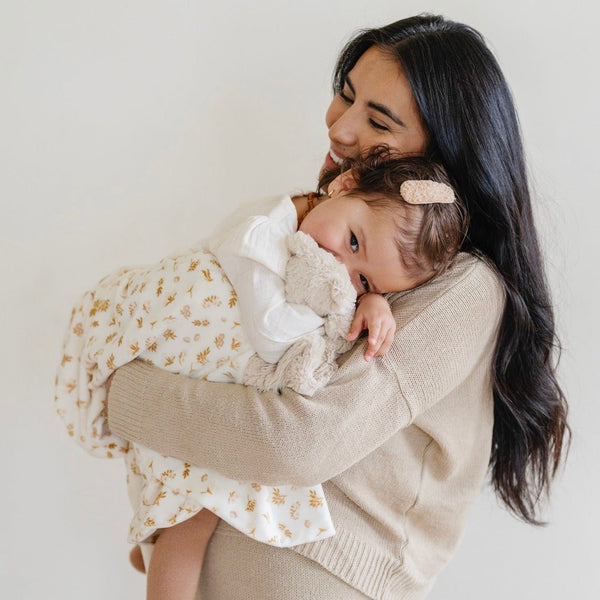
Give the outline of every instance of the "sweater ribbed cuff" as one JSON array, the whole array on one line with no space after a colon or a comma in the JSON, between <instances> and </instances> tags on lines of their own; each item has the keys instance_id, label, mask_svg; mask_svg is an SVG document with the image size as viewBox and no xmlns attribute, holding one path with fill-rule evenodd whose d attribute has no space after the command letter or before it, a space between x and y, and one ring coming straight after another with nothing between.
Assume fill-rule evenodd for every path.
<instances>
[{"instance_id":1,"label":"sweater ribbed cuff","mask_svg":"<svg viewBox=\"0 0 600 600\"><path fill-rule=\"evenodd\" d=\"M117 369L112 379L108 399L108 420L111 431L129 442L140 442L141 440L144 406L144 398L148 380L152 369L142 361L136 360Z\"/></svg>"}]
</instances>

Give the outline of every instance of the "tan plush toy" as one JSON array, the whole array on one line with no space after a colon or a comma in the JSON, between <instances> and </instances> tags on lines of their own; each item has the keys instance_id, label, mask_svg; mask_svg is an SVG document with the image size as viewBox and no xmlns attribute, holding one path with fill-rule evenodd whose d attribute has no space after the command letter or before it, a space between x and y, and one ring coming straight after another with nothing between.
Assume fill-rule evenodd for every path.
<instances>
[{"instance_id":1,"label":"tan plush toy","mask_svg":"<svg viewBox=\"0 0 600 600\"><path fill-rule=\"evenodd\" d=\"M301 232L290 235L287 242L290 255L286 269L286 296L288 302L306 305L324 319L323 327L293 344L276 364L267 363L255 355L251 357L243 376L244 383L266 391L288 387L303 395L312 395L315 390L326 385L336 369L336 358L353 345L345 339L354 315L356 298L356 293L345 266L336 260L332 254L320 248L311 237Z\"/></svg>"}]
</instances>

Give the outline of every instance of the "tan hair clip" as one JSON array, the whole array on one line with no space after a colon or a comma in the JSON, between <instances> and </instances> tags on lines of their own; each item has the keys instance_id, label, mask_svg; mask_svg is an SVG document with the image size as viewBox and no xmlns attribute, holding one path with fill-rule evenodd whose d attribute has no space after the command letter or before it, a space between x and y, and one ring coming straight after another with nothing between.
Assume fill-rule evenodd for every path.
<instances>
[{"instance_id":1,"label":"tan hair clip","mask_svg":"<svg viewBox=\"0 0 600 600\"><path fill-rule=\"evenodd\" d=\"M455 199L454 191L448 185L430 180L407 180L400 185L400 192L404 200L410 204L454 203Z\"/></svg>"}]
</instances>

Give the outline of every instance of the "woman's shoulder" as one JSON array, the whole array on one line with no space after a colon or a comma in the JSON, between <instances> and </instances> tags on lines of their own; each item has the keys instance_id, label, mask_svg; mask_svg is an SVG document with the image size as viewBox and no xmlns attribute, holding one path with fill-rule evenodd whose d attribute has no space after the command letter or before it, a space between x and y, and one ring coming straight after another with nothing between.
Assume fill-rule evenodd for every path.
<instances>
[{"instance_id":1,"label":"woman's shoulder","mask_svg":"<svg viewBox=\"0 0 600 600\"><path fill-rule=\"evenodd\" d=\"M439 276L434 278L423 287L427 291L436 295L441 294L466 292L471 291L485 295L489 294L497 296L503 296L503 288L501 280L493 264L481 257L461 251L457 256L452 266Z\"/></svg>"},{"instance_id":2,"label":"woman's shoulder","mask_svg":"<svg viewBox=\"0 0 600 600\"><path fill-rule=\"evenodd\" d=\"M452 266L444 272L418 287L412 290L388 295L388 299L395 314L402 317L401 321L409 321L417 315L435 306L442 310L446 307L454 309L461 306L468 312L478 309L487 311L496 316L501 313L504 303L504 292L501 280L494 267L484 259L471 254L462 252L458 254Z\"/></svg>"},{"instance_id":3,"label":"woman's shoulder","mask_svg":"<svg viewBox=\"0 0 600 600\"><path fill-rule=\"evenodd\" d=\"M392 302L392 309L397 325L393 344L383 361L394 373L413 417L423 412L457 388L478 366L485 367L483 372L488 373L504 308L504 294L502 284L494 269L484 260L468 254L460 254L451 268L423 285L409 292L396 295Z\"/></svg>"}]
</instances>

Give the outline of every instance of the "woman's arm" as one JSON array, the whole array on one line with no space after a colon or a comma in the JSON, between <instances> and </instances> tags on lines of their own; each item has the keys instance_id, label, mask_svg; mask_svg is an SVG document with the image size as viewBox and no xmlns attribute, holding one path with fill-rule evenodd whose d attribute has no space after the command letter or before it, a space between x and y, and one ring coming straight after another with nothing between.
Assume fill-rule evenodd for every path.
<instances>
[{"instance_id":1,"label":"woman's arm","mask_svg":"<svg viewBox=\"0 0 600 600\"><path fill-rule=\"evenodd\" d=\"M214 469L231 479L252 480L267 485L287 484L309 486L331 478L348 467L348 457L356 455L357 445L362 446L361 455L369 453L409 420L408 411L399 416L398 389L394 383L395 375L383 361L364 362L362 345L358 344L349 354L345 363L328 387L307 398L286 388L279 394L272 392L259 393L256 389L237 384L208 382L169 373L136 360L118 371L111 382L109 418L111 430L126 439L146 445L161 453ZM373 398L377 398L377 410L373 405Z\"/></svg>"},{"instance_id":2,"label":"woman's arm","mask_svg":"<svg viewBox=\"0 0 600 600\"><path fill-rule=\"evenodd\" d=\"M233 384L211 383L170 374L138 362L119 368L112 382L109 401L109 424L114 433L168 455L217 470L229 478L258 481L267 485L288 484L311 485L328 480L351 466L380 446L396 432L459 386L492 350L503 305L503 296L496 277L480 260L470 257L460 259L451 272L416 290L402 295L392 306L399 326L389 354L368 363L363 360L363 344L357 344L343 359L340 368L329 385L308 399L285 388L281 393L258 393L255 389Z\"/></svg>"}]
</instances>

